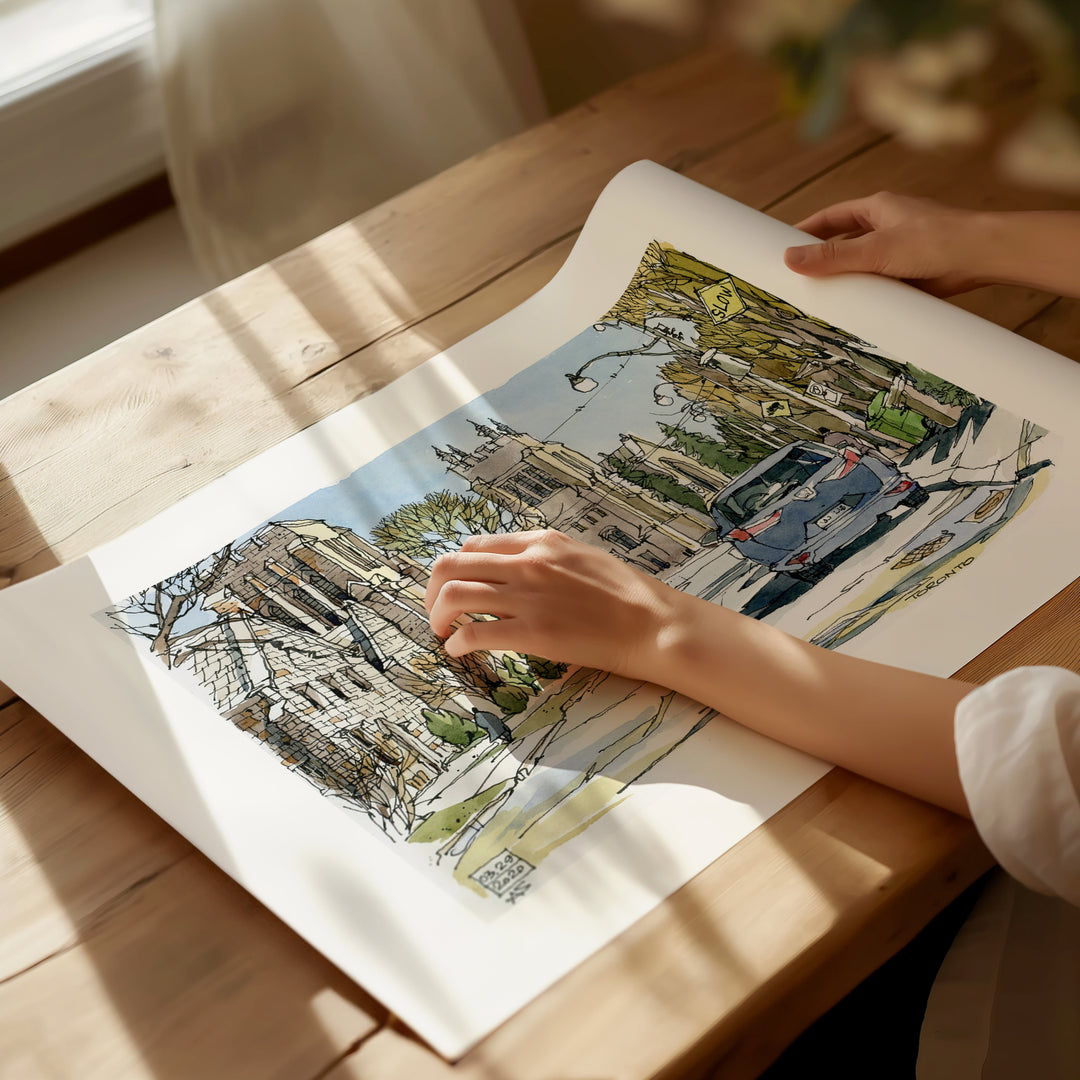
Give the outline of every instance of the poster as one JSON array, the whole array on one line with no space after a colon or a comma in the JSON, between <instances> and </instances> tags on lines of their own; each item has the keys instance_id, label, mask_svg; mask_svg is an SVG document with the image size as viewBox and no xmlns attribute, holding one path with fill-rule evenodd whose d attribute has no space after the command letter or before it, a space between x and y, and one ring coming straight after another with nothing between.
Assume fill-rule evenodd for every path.
<instances>
[{"instance_id":1,"label":"poster","mask_svg":"<svg viewBox=\"0 0 1080 1080\"><path fill-rule=\"evenodd\" d=\"M87 559L0 595L13 670L0 675L274 910L446 1054L455 1056L816 780L827 766L750 734L669 691L514 653L450 660L428 628L421 600L431 559L470 533L550 526L599 546L674 585L827 647L947 675L1077 574L1053 552L1078 550L1063 490L1078 467L1057 392L1077 392L1069 363L894 283L800 281L779 266L792 231L646 163L625 171L603 197L565 269L538 297L429 364L267 453ZM36 685L25 641L56 631L56 610L65 611L57 647L81 676L68 687Z\"/></svg>"}]
</instances>

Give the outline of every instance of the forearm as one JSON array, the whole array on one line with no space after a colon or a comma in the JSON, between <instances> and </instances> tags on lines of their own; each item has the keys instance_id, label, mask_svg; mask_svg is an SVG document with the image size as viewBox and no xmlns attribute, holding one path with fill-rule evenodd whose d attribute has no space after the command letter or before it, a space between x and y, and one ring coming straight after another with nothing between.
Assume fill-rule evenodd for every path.
<instances>
[{"instance_id":1,"label":"forearm","mask_svg":"<svg viewBox=\"0 0 1080 1080\"><path fill-rule=\"evenodd\" d=\"M649 678L711 706L740 723L770 737L875 780L965 815L969 813L958 776L953 738L953 716L957 702L972 689L970 685L864 661L809 645L771 626L686 595L677 619L666 627L641 663Z\"/></svg>"},{"instance_id":2,"label":"forearm","mask_svg":"<svg viewBox=\"0 0 1080 1080\"><path fill-rule=\"evenodd\" d=\"M957 703L971 686L855 659L812 646L766 624L673 589L608 554L552 530L469 538L459 553L441 557L434 565L425 597L433 629L453 657L479 650L511 650L651 681L683 693L772 738L957 812L968 813L958 776L953 738L953 714ZM498 619L457 623L462 614L485 611Z\"/></svg>"},{"instance_id":3,"label":"forearm","mask_svg":"<svg viewBox=\"0 0 1080 1080\"><path fill-rule=\"evenodd\" d=\"M957 245L955 256L961 269L972 274L984 283L1001 283L1032 287L1069 296L1080 297L1080 212L1001 212L973 215L967 234Z\"/></svg>"}]
</instances>

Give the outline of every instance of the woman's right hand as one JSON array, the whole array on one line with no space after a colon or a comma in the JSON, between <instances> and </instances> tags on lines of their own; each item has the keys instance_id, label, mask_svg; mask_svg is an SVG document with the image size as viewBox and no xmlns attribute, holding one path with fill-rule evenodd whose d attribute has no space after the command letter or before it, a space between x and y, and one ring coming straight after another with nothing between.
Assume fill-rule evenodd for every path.
<instances>
[{"instance_id":1,"label":"woman's right hand","mask_svg":"<svg viewBox=\"0 0 1080 1080\"><path fill-rule=\"evenodd\" d=\"M845 272L868 272L905 280L937 296L950 296L987 283L980 275L986 216L974 211L951 208L923 198L880 192L872 196L834 204L799 222L796 227L819 238L822 243L791 247L784 253L787 267L807 276L819 277Z\"/></svg>"},{"instance_id":2,"label":"woman's right hand","mask_svg":"<svg viewBox=\"0 0 1080 1080\"><path fill-rule=\"evenodd\" d=\"M433 632L444 640L448 655L459 656L478 650L511 650L572 664L598 668L633 678L663 680L665 643L685 632L683 611L705 603L677 591L601 549L549 530L467 537L459 552L441 556L433 565L425 599ZM480 613L497 616L497 621L459 621L463 615Z\"/></svg>"}]
</instances>

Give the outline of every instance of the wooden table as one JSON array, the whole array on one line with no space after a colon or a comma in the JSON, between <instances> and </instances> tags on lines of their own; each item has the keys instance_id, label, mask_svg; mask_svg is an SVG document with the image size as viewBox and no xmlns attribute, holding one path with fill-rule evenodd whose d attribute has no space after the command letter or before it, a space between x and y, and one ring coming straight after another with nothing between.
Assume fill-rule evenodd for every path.
<instances>
[{"instance_id":1,"label":"wooden table","mask_svg":"<svg viewBox=\"0 0 1080 1080\"><path fill-rule=\"evenodd\" d=\"M969 824L837 769L451 1067L447 1065L31 710L0 686L0 835L3 945L0 949L0 1075L7 1077L342 1080L356 1078L548 1080L754 1075L799 1031L899 947L989 864ZM945 155L917 155L853 121L819 144L803 145L777 109L771 75L720 47L628 83L445 173L0 403L0 574L6 584L68 561L142 521L234 466L418 364L528 297L559 268L602 185L623 165L646 156L789 222L828 202L888 186L981 207L1058 207L1067 200L1008 187L996 178L986 148ZM1069 588L960 672L978 681L1019 663L1050 662L1080 669L1080 582ZM1080 360L1080 304L1028 290L990 288L968 296L962 305ZM1003 125L1031 95L1030 81L1020 72L1003 74L993 117Z\"/></svg>"}]
</instances>

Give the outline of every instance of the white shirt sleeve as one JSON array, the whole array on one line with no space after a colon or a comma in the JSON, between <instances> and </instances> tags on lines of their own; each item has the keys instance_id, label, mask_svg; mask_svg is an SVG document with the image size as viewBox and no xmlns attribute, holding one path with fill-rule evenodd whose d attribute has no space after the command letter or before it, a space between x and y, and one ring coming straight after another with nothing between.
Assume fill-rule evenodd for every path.
<instances>
[{"instance_id":1,"label":"white shirt sleeve","mask_svg":"<svg viewBox=\"0 0 1080 1080\"><path fill-rule=\"evenodd\" d=\"M1004 869L1023 884L1039 892L1057 895L1080 906L1080 675L1052 667L1027 667L1008 672L972 692L958 704L955 719L955 738L960 778L976 827L985 844Z\"/></svg>"}]
</instances>

